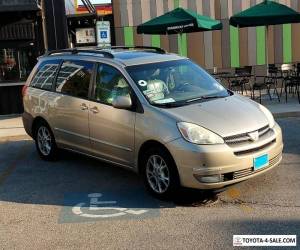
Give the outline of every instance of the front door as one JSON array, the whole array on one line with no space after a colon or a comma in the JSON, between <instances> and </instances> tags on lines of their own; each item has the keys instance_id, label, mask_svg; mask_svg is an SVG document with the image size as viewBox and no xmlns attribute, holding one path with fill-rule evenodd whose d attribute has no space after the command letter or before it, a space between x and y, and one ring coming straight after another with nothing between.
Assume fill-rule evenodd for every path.
<instances>
[{"instance_id":1,"label":"front door","mask_svg":"<svg viewBox=\"0 0 300 250\"><path fill-rule=\"evenodd\" d=\"M93 100L90 104L90 117L89 121L90 127L90 138L93 152L100 157L113 162L128 166L133 166L134 140L135 112L130 110L121 109L117 109L112 106L112 102L115 97L122 95L126 96L131 94L131 89L121 72L117 69L109 65L103 64L99 64L96 72L96 81L92 98Z\"/></svg>"},{"instance_id":2,"label":"front door","mask_svg":"<svg viewBox=\"0 0 300 250\"><path fill-rule=\"evenodd\" d=\"M70 148L86 152L90 151L89 128L88 122L89 114L89 109L90 102L88 98L89 89L94 63L78 60L67 60L69 61L64 61L59 71L55 88L55 93L50 94L51 104L53 107L53 120L54 132L58 142L63 144Z\"/></svg>"}]
</instances>

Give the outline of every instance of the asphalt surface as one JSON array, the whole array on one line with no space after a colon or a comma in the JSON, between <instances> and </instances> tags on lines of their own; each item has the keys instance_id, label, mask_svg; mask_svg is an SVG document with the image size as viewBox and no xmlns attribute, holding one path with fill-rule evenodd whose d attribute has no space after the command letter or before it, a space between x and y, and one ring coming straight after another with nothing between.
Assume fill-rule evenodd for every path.
<instances>
[{"instance_id":1,"label":"asphalt surface","mask_svg":"<svg viewBox=\"0 0 300 250\"><path fill-rule=\"evenodd\" d=\"M280 166L264 175L232 187L220 195L217 202L207 202L203 193L188 191L174 202L163 202L155 200L146 193L137 175L120 168L78 155L64 152L62 159L56 162L43 162L36 154L34 144L31 140L9 138L0 141L0 249L183 249L232 249L232 238L234 234L297 234L300 249L300 118L287 118L278 120L283 130L285 146L283 160ZM110 209L117 204L121 207L117 210Z\"/></svg>"}]
</instances>

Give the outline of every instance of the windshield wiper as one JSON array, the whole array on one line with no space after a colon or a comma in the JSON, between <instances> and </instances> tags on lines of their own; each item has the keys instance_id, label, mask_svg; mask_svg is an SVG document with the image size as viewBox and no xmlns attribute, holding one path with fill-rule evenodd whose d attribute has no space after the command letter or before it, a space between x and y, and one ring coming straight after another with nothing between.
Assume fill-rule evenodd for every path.
<instances>
[{"instance_id":1,"label":"windshield wiper","mask_svg":"<svg viewBox=\"0 0 300 250\"><path fill-rule=\"evenodd\" d=\"M163 107L168 108L179 107L185 105L185 102L172 102L168 103L154 103L152 104L158 107Z\"/></svg>"},{"instance_id":2,"label":"windshield wiper","mask_svg":"<svg viewBox=\"0 0 300 250\"><path fill-rule=\"evenodd\" d=\"M220 98L224 98L228 96L211 95L206 95L208 96L202 96L188 100L185 102L188 103L198 101L212 99Z\"/></svg>"}]
</instances>

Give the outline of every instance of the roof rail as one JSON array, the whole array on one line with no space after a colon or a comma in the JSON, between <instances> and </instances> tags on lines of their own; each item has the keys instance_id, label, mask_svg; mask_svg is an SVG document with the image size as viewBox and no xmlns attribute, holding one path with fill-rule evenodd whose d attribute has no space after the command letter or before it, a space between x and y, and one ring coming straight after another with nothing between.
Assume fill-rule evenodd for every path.
<instances>
[{"instance_id":1,"label":"roof rail","mask_svg":"<svg viewBox=\"0 0 300 250\"><path fill-rule=\"evenodd\" d=\"M110 47L104 47L104 49L129 49L127 50L132 49L141 49L150 50L154 50L158 53L164 54L167 52L161 48L157 47L149 46L112 46Z\"/></svg>"},{"instance_id":2,"label":"roof rail","mask_svg":"<svg viewBox=\"0 0 300 250\"><path fill-rule=\"evenodd\" d=\"M110 58L114 58L113 54L107 51L97 49L97 48L86 49L82 49L72 48L73 49L68 49L54 50L50 51L44 54L47 56L54 55L52 54L65 53L75 54L84 53L89 53L94 54L103 55L103 57Z\"/></svg>"}]
</instances>

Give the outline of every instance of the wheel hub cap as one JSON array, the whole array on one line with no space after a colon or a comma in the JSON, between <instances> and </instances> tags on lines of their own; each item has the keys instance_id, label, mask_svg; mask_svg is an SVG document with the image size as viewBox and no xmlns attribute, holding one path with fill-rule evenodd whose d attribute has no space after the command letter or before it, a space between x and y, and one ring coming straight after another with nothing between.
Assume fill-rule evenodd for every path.
<instances>
[{"instance_id":1,"label":"wheel hub cap","mask_svg":"<svg viewBox=\"0 0 300 250\"><path fill-rule=\"evenodd\" d=\"M170 179L169 170L167 165L162 157L158 155L153 155L149 157L146 168L146 173L148 182L150 186L155 192L160 193L164 193L168 188L170 183Z\"/></svg>"},{"instance_id":2,"label":"wheel hub cap","mask_svg":"<svg viewBox=\"0 0 300 250\"><path fill-rule=\"evenodd\" d=\"M51 136L49 130L45 127L43 126L39 128L37 136L38 144L38 146L42 154L46 156L50 154L51 148Z\"/></svg>"}]
</instances>

